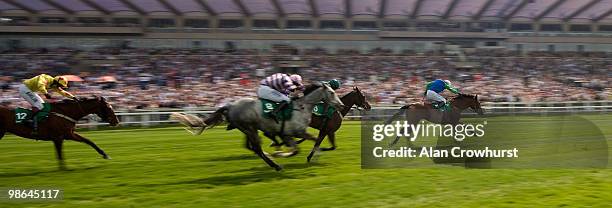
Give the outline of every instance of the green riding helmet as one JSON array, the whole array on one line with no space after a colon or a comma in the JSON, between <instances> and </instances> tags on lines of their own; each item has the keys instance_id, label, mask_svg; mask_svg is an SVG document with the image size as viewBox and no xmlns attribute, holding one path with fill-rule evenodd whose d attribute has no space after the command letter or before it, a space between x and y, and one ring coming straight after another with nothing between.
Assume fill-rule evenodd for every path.
<instances>
[{"instance_id":1,"label":"green riding helmet","mask_svg":"<svg viewBox=\"0 0 612 208\"><path fill-rule=\"evenodd\" d=\"M336 79L331 79L333 80L326 81L330 86L333 90L339 89L341 85L341 82L340 81Z\"/></svg>"}]
</instances>

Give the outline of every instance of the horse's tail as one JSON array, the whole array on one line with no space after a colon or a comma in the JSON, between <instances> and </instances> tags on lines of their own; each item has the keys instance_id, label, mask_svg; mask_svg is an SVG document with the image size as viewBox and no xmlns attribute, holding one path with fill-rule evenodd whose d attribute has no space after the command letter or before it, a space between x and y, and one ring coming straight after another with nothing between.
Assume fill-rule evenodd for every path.
<instances>
[{"instance_id":1,"label":"horse's tail","mask_svg":"<svg viewBox=\"0 0 612 208\"><path fill-rule=\"evenodd\" d=\"M206 127L206 125L201 118L197 117L197 116L181 113L175 112L170 115L170 119L178 121L189 128L183 128L192 134L197 135L201 134Z\"/></svg>"},{"instance_id":2,"label":"horse's tail","mask_svg":"<svg viewBox=\"0 0 612 208\"><path fill-rule=\"evenodd\" d=\"M385 125L387 125L394 121L395 120L400 116L403 115L406 111L411 105L405 105L401 107L397 113L393 114L390 118L385 121Z\"/></svg>"},{"instance_id":3,"label":"horse's tail","mask_svg":"<svg viewBox=\"0 0 612 208\"><path fill-rule=\"evenodd\" d=\"M226 105L218 109L207 118L204 122L205 125L209 126L209 128L211 128L223 122L226 116L230 106Z\"/></svg>"},{"instance_id":4,"label":"horse's tail","mask_svg":"<svg viewBox=\"0 0 612 208\"><path fill-rule=\"evenodd\" d=\"M227 105L220 108L213 113L212 113L210 117L204 120L194 115L187 114L181 113L172 113L170 116L171 119L179 121L180 123L190 128L184 128L186 130L194 135L199 135L207 128L211 128L219 124L224 121L224 116L228 109Z\"/></svg>"}]
</instances>

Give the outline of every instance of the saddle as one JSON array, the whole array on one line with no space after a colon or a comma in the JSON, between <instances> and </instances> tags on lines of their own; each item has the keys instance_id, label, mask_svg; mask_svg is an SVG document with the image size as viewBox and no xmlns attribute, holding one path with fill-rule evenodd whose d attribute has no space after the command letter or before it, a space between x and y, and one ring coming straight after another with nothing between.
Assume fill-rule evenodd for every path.
<instances>
[{"instance_id":1,"label":"saddle","mask_svg":"<svg viewBox=\"0 0 612 208\"><path fill-rule=\"evenodd\" d=\"M444 102L430 102L426 100L423 101L424 106L430 106L434 109L436 109L443 112L449 110L451 110L450 106L450 102L449 101L447 106Z\"/></svg>"},{"instance_id":2,"label":"saddle","mask_svg":"<svg viewBox=\"0 0 612 208\"><path fill-rule=\"evenodd\" d=\"M336 110L334 107L328 105L322 102L317 104L316 104L313 109L313 112L312 112L315 116L319 116L324 117L331 118ZM325 106L327 105L327 110L325 113Z\"/></svg>"},{"instance_id":3,"label":"saddle","mask_svg":"<svg viewBox=\"0 0 612 208\"><path fill-rule=\"evenodd\" d=\"M27 124L26 120L27 121L31 121L35 120L39 122L39 123L47 119L51 111L51 104L49 103L43 103L43 109L38 112L34 119L34 114L32 110L24 108L19 107L14 110L15 114L15 123L18 124Z\"/></svg>"},{"instance_id":4,"label":"saddle","mask_svg":"<svg viewBox=\"0 0 612 208\"><path fill-rule=\"evenodd\" d=\"M292 102L288 103L283 109L277 110L277 108L282 104L280 103L269 100L260 98L260 100L262 104L262 108L263 116L266 118L276 119L278 121L283 121L290 120L292 116L293 110L293 106Z\"/></svg>"}]
</instances>

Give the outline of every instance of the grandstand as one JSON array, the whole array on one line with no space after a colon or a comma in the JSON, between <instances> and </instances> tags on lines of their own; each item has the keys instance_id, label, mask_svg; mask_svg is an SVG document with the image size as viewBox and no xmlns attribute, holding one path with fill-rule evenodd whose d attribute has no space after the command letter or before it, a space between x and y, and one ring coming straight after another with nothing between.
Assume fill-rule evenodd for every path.
<instances>
[{"instance_id":1,"label":"grandstand","mask_svg":"<svg viewBox=\"0 0 612 208\"><path fill-rule=\"evenodd\" d=\"M384 48L397 52L412 50L419 52L455 47L468 48L504 48L517 51L589 51L612 52L612 0L401 0L76 0L0 0L0 13L6 20L0 27L0 33L5 40L1 47L67 47L85 49L126 46L146 48L223 48L229 45L240 48L259 49L269 49L275 44L290 44L299 48L324 48L331 51L350 49L364 52L377 48Z\"/></svg>"},{"instance_id":2,"label":"grandstand","mask_svg":"<svg viewBox=\"0 0 612 208\"><path fill-rule=\"evenodd\" d=\"M217 106L244 96L254 96L258 79L276 71L299 72L309 81L337 78L349 85L372 86L367 91L372 102L379 104L401 104L419 99L424 82L440 77L455 80L458 86L470 93L480 94L485 102L545 102L609 100L612 47L612 0L341 0L38 0L0 0L0 50L0 84L2 88L2 103L12 106L23 106L15 90L20 80L41 73L78 75L86 80L71 90L80 95L105 93L118 108L134 109L168 107ZM117 81L110 83L98 81L102 77L111 77ZM344 94L349 87L338 90ZM184 95L194 99L181 99Z\"/></svg>"},{"instance_id":3,"label":"grandstand","mask_svg":"<svg viewBox=\"0 0 612 208\"><path fill-rule=\"evenodd\" d=\"M612 0L0 0L0 207L250 207L464 207L612 207L612 181ZM492 154L511 150L514 155ZM309 86L327 82L329 87ZM291 100L288 106L277 102L281 100ZM302 76L304 88L294 74Z\"/></svg>"}]
</instances>

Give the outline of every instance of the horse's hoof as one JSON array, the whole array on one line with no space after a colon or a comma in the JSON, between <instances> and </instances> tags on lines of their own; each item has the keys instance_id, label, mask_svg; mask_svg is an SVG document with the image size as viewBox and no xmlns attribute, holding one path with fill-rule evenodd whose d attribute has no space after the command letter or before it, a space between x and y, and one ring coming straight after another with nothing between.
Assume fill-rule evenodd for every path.
<instances>
[{"instance_id":1,"label":"horse's hoof","mask_svg":"<svg viewBox=\"0 0 612 208\"><path fill-rule=\"evenodd\" d=\"M283 170L282 166L276 166L274 167L277 172L279 172Z\"/></svg>"},{"instance_id":2,"label":"horse's hoof","mask_svg":"<svg viewBox=\"0 0 612 208\"><path fill-rule=\"evenodd\" d=\"M308 157L307 156L307 160L309 163L312 162L316 161L319 155L321 154L320 151L311 151Z\"/></svg>"},{"instance_id":3,"label":"horse's hoof","mask_svg":"<svg viewBox=\"0 0 612 208\"><path fill-rule=\"evenodd\" d=\"M298 153L298 151L287 152L277 151L272 154L273 157L277 157L286 158L297 155Z\"/></svg>"},{"instance_id":4,"label":"horse's hoof","mask_svg":"<svg viewBox=\"0 0 612 208\"><path fill-rule=\"evenodd\" d=\"M285 152L280 151L276 151L272 153L271 156L274 157L279 157Z\"/></svg>"},{"instance_id":5,"label":"horse's hoof","mask_svg":"<svg viewBox=\"0 0 612 208\"><path fill-rule=\"evenodd\" d=\"M270 158L268 157L272 157L272 155L264 151L263 153L266 157Z\"/></svg>"},{"instance_id":6,"label":"horse's hoof","mask_svg":"<svg viewBox=\"0 0 612 208\"><path fill-rule=\"evenodd\" d=\"M106 155L104 155L103 158L109 160L113 159L109 156L107 155Z\"/></svg>"},{"instance_id":7,"label":"horse's hoof","mask_svg":"<svg viewBox=\"0 0 612 208\"><path fill-rule=\"evenodd\" d=\"M312 158L313 158L314 154L312 151L308 156L307 158L307 162L310 163Z\"/></svg>"}]
</instances>

